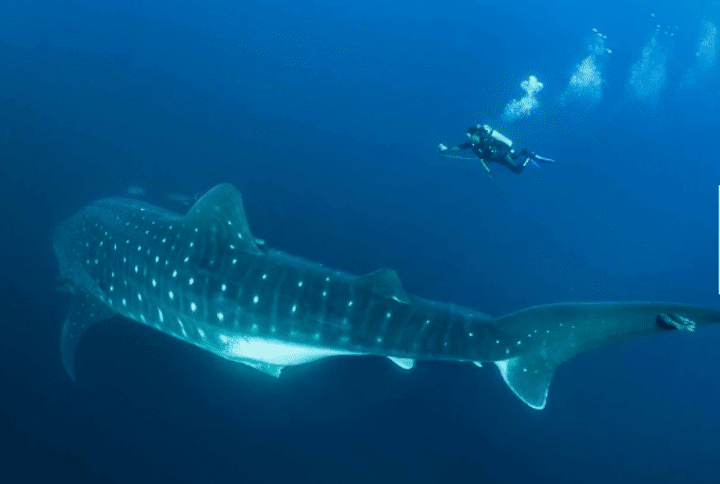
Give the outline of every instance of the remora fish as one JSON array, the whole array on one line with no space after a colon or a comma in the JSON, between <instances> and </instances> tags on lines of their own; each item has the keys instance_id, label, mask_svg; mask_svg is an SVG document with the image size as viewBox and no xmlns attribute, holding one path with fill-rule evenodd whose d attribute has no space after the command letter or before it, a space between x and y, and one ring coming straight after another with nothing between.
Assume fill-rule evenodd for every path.
<instances>
[{"instance_id":1,"label":"remora fish","mask_svg":"<svg viewBox=\"0 0 720 484\"><path fill-rule=\"evenodd\" d=\"M79 340L91 325L119 314L229 359L278 377L283 367L337 355L377 355L387 357L403 368L410 369L416 360L450 360L475 363L494 362L512 391L529 406L540 410L546 403L548 388L556 367L579 353L617 341L673 330L694 331L696 324L720 322L720 312L699 307L661 303L565 303L534 307L496 318L457 305L440 303L406 293L393 269L381 269L360 277L259 245L250 232L239 191L225 183L210 190L183 216L137 200L118 198L93 202L57 228L53 241L62 277L73 285L74 299L61 334L62 363L70 376L75 379L74 359Z\"/></svg>"}]
</instances>

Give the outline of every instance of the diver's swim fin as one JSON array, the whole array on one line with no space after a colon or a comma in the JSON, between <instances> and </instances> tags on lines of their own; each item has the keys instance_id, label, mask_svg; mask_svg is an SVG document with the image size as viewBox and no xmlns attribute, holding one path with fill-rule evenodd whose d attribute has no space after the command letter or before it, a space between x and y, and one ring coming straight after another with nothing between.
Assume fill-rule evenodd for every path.
<instances>
[{"instance_id":1,"label":"diver's swim fin","mask_svg":"<svg viewBox=\"0 0 720 484\"><path fill-rule=\"evenodd\" d=\"M538 155L534 155L533 158L536 161L549 164L550 163L554 163L555 160Z\"/></svg>"}]
</instances>

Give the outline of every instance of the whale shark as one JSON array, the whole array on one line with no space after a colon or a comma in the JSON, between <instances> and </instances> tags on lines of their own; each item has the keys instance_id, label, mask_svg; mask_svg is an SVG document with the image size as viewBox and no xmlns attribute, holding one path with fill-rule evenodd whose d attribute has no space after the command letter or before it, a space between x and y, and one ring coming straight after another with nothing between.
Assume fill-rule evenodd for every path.
<instances>
[{"instance_id":1,"label":"whale shark","mask_svg":"<svg viewBox=\"0 0 720 484\"><path fill-rule=\"evenodd\" d=\"M56 228L52 241L61 276L72 289L73 298L60 335L62 365L72 380L76 380L75 357L81 339L91 326L119 315L221 356L278 378L283 368L333 356L375 355L388 358L403 369L411 369L417 360L448 360L476 364L493 363L512 392L533 409L545 408L550 383L558 366L581 353L619 341L671 331L694 332L697 325L720 322L719 311L682 304L639 302L594 302L546 304L495 317L454 304L433 301L406 292L396 271L385 267L364 275L355 275L268 247L251 233L239 191L231 184L221 184L208 191L183 216L137 199L109 198L91 203Z\"/></svg>"}]
</instances>

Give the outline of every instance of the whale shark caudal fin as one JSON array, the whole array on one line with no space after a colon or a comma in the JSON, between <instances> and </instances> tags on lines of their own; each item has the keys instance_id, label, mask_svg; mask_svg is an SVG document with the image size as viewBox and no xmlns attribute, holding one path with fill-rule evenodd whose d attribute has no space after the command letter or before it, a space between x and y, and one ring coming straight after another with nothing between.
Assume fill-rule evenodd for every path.
<instances>
[{"instance_id":1,"label":"whale shark caudal fin","mask_svg":"<svg viewBox=\"0 0 720 484\"><path fill-rule=\"evenodd\" d=\"M118 315L94 296L88 293L78 293L74 297L67 317L63 325L61 332L61 355L63 367L72 380L76 382L75 365L75 356L78 344L81 339L90 327L95 323L109 319Z\"/></svg>"},{"instance_id":2,"label":"whale shark caudal fin","mask_svg":"<svg viewBox=\"0 0 720 484\"><path fill-rule=\"evenodd\" d=\"M498 324L517 337L517 356L494 361L507 385L524 403L537 410L545 408L550 384L557 367L563 363L582 353L614 342L673 330L694 332L697 324L719 321L720 313L692 306L650 303L561 303L526 309L499 319Z\"/></svg>"}]
</instances>

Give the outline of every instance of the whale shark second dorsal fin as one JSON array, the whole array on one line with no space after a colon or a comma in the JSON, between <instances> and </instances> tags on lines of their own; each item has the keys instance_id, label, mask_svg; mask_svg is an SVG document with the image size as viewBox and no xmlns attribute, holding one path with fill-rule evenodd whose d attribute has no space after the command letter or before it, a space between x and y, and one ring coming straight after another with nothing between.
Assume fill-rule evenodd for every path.
<instances>
[{"instance_id":1,"label":"whale shark second dorsal fin","mask_svg":"<svg viewBox=\"0 0 720 484\"><path fill-rule=\"evenodd\" d=\"M263 254L249 228L240 192L233 186L229 184L219 184L210 190L194 204L185 217L186 228L198 233L199 244L216 250L225 246L252 254Z\"/></svg>"},{"instance_id":2,"label":"whale shark second dorsal fin","mask_svg":"<svg viewBox=\"0 0 720 484\"><path fill-rule=\"evenodd\" d=\"M393 299L406 304L410 304L412 302L410 297L403 288L399 277L395 270L387 268L382 268L359 277L357 281L358 285L367 288L376 295L388 299Z\"/></svg>"}]
</instances>

